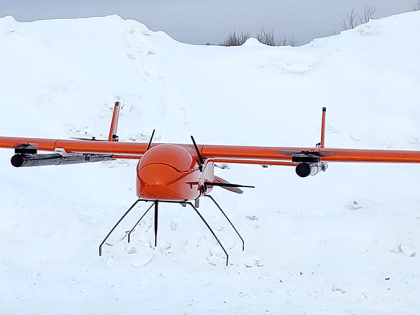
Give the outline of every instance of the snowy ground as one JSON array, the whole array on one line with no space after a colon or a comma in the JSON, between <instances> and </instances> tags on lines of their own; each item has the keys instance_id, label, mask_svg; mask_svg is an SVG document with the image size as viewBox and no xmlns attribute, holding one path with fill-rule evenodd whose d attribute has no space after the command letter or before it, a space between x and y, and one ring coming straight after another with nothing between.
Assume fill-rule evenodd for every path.
<instances>
[{"instance_id":1,"label":"snowy ground","mask_svg":"<svg viewBox=\"0 0 420 315\"><path fill-rule=\"evenodd\" d=\"M418 196L420 169L419 165L330 164L327 172L311 178L297 178L293 168L231 165L229 169L216 169L217 174L232 182L257 186L241 195L215 189L213 196L226 211L245 240L245 252L241 251L241 242L219 211L207 200L202 200L200 209L229 251L231 263L226 268L222 251L193 211L176 205L161 205L158 249L153 248L152 216L148 217L136 231L131 243L127 244L124 231L131 229L145 205L133 212L114 233L102 257L98 257L98 245L116 221L135 200L135 161L115 161L101 164L14 169L9 161L13 151L0 149L0 198L2 219L0 223L0 314L417 314L420 310L418 291L420 287L420 200ZM118 133L122 141L147 141L156 127L155 142L187 143L193 134L198 143L247 145L312 146L320 140L321 107L327 106L326 146L331 147L420 150L420 37L415 33L420 27L420 12L413 12L367 23L337 36L316 40L302 47L267 47L251 39L243 47L192 46L176 42L163 33L149 31L143 24L115 17L18 23L12 17L0 18L0 135L63 138L86 136L107 137L114 101L123 102Z\"/></svg>"}]
</instances>

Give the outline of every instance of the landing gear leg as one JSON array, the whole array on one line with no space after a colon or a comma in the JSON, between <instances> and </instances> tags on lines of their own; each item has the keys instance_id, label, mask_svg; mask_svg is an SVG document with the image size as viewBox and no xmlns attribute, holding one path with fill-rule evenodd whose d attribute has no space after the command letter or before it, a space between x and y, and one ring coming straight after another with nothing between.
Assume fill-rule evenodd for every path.
<instances>
[{"instance_id":1,"label":"landing gear leg","mask_svg":"<svg viewBox=\"0 0 420 315\"><path fill-rule=\"evenodd\" d=\"M103 241L102 242L99 247L99 256L101 256L102 252L102 246L108 238L110 235L119 224L130 211L135 207L138 202L143 201L140 199L138 199L126 212L119 220L110 231Z\"/></svg>"},{"instance_id":2,"label":"landing gear leg","mask_svg":"<svg viewBox=\"0 0 420 315\"><path fill-rule=\"evenodd\" d=\"M219 205L211 195L205 195L205 196L210 198L219 209L228 221L239 237L241 239L242 243L242 249L244 252L244 241L243 239L233 224L225 213Z\"/></svg>"},{"instance_id":3,"label":"landing gear leg","mask_svg":"<svg viewBox=\"0 0 420 315\"><path fill-rule=\"evenodd\" d=\"M199 216L213 235L216 240L224 252L226 256L226 266L228 266L228 261L229 257L227 252L209 225L197 209L191 202L187 202L195 211Z\"/></svg>"},{"instance_id":4,"label":"landing gear leg","mask_svg":"<svg viewBox=\"0 0 420 315\"><path fill-rule=\"evenodd\" d=\"M149 211L153 206L155 204L153 203L145 212L136 223L133 227L128 234L128 243L130 243L131 238L131 234L135 228L141 221L144 217Z\"/></svg>"},{"instance_id":5,"label":"landing gear leg","mask_svg":"<svg viewBox=\"0 0 420 315\"><path fill-rule=\"evenodd\" d=\"M154 203L155 207L154 218L154 227L155 243L155 249L157 246L157 240L158 224L158 202L157 199Z\"/></svg>"}]
</instances>

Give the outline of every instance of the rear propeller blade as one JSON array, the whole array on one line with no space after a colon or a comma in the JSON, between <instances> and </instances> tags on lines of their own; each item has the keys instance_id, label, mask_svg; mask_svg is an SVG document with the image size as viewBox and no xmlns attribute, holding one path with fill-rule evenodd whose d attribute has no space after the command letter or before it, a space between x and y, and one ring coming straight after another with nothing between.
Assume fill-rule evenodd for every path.
<instances>
[{"instance_id":1,"label":"rear propeller blade","mask_svg":"<svg viewBox=\"0 0 420 315\"><path fill-rule=\"evenodd\" d=\"M100 139L96 139L96 137L87 138L79 137L71 137L71 139L86 141L106 141L108 140Z\"/></svg>"},{"instance_id":2,"label":"rear propeller blade","mask_svg":"<svg viewBox=\"0 0 420 315\"><path fill-rule=\"evenodd\" d=\"M244 192L238 187L245 188L255 188L255 186L242 185L236 184L232 184L225 180L217 176L214 176L214 181L212 182L205 182L205 186L218 186L222 188L235 193L241 194Z\"/></svg>"}]
</instances>

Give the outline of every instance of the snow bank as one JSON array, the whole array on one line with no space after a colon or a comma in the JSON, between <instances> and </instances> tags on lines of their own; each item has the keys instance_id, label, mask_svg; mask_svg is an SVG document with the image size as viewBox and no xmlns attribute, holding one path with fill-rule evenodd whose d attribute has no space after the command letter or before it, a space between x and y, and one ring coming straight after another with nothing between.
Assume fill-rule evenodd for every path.
<instances>
[{"instance_id":1,"label":"snow bank","mask_svg":"<svg viewBox=\"0 0 420 315\"><path fill-rule=\"evenodd\" d=\"M0 226L1 313L82 314L91 313L214 314L278 314L282 313L335 314L410 314L420 310L417 294L420 282L418 254L420 237L418 188L419 166L412 165L331 164L327 173L304 179L298 178L291 168L233 165L216 173L233 182L257 185L240 196L217 190L213 194L245 239L245 251L241 252L241 243L219 211L206 199L199 208L230 252L230 266L224 267L224 255L195 213L175 205L162 205L158 248L153 249L152 216L137 228L131 244L126 243L125 231L130 229L146 206L134 212L111 237L102 257L98 257L98 246L108 231L135 199L135 161L15 170L10 164L11 150L0 150L2 220ZM420 12L413 12L367 23L335 36L316 40L302 47L269 47L250 41L242 47L195 46L178 43L162 32L153 32L141 23L114 17L20 23L9 17L0 19L0 92L1 98L0 135L57 138L107 136L114 101L123 102L118 133L122 141L146 141L155 127L157 142L188 142L191 133L199 143L288 146L312 146L319 141L321 107L328 107L326 145L330 147L400 149L420 150L420 58L420 39L414 31L420 29Z\"/></svg>"}]
</instances>

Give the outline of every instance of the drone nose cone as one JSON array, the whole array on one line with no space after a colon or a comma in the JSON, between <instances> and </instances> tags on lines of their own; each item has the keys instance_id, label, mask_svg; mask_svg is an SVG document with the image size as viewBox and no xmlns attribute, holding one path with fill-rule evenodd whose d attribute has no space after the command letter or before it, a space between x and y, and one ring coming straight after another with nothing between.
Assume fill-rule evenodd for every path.
<instances>
[{"instance_id":1,"label":"drone nose cone","mask_svg":"<svg viewBox=\"0 0 420 315\"><path fill-rule=\"evenodd\" d=\"M168 165L162 164L150 164L138 170L137 187L137 191L138 197L153 200L177 200L177 182L180 176L180 172Z\"/></svg>"},{"instance_id":2,"label":"drone nose cone","mask_svg":"<svg viewBox=\"0 0 420 315\"><path fill-rule=\"evenodd\" d=\"M179 175L179 171L172 167L168 165L164 164L149 164L139 170L138 175L142 187L151 186L167 186L171 184Z\"/></svg>"},{"instance_id":3,"label":"drone nose cone","mask_svg":"<svg viewBox=\"0 0 420 315\"><path fill-rule=\"evenodd\" d=\"M169 165L157 163L153 164L150 164L140 168L137 173L137 196L140 198L149 200L172 201L177 201L181 202L198 198L200 194L199 186L191 184L198 181L198 173L193 171L181 172Z\"/></svg>"},{"instance_id":4,"label":"drone nose cone","mask_svg":"<svg viewBox=\"0 0 420 315\"><path fill-rule=\"evenodd\" d=\"M142 199L168 201L179 201L181 202L198 198L201 192L199 188L198 182L200 178L200 172L196 161L187 149L176 145L165 144L158 145L148 150L140 160L137 166L137 196Z\"/></svg>"}]
</instances>

